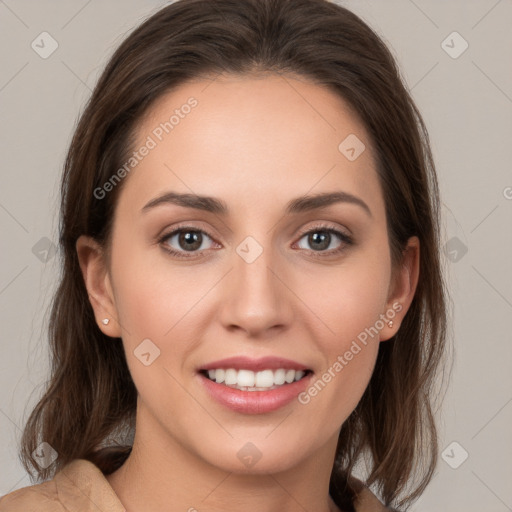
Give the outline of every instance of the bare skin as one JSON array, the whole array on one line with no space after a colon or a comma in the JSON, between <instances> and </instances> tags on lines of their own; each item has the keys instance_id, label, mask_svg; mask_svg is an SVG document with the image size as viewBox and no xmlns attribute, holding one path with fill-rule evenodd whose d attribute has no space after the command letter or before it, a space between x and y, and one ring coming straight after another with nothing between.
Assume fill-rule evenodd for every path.
<instances>
[{"instance_id":1,"label":"bare skin","mask_svg":"<svg viewBox=\"0 0 512 512\"><path fill-rule=\"evenodd\" d=\"M184 84L158 101L138 127L137 149L151 136L158 143L125 179L115 214L110 262L95 241L83 235L76 243L80 264L99 326L107 336L122 338L130 371L138 392L136 430L132 453L122 467L107 477L127 511L190 512L252 512L339 511L327 492L340 428L361 399L373 371L379 346L395 334L413 298L419 273L419 241L412 237L398 273L392 274L384 201L370 141L364 127L345 102L325 88L298 77L269 75L236 77L226 76ZM362 333L399 303L402 309L393 315L393 327L384 324L322 390L306 404L296 400L273 412L252 415L235 412L210 399L198 377L197 368L211 361L236 355L285 357L307 365L319 379ZM230 214L222 215L167 203L141 212L146 203L168 191L211 196L225 201ZM311 211L286 214L287 202L300 196L343 190L365 202L370 212L355 202L339 202ZM192 96L199 103L159 142L153 131ZM351 162L337 147L351 133L367 146L360 156ZM189 252L178 234L159 240L179 225L186 232L204 231L199 248ZM133 352L148 337L160 350L160 355L146 367ZM236 249L250 235L263 251L251 264L241 257ZM352 245L332 233L321 250L305 232L323 233L330 227L353 237ZM252 467L246 467L236 454L250 441L262 456ZM167 253L165 246L186 255L182 258Z\"/></svg>"}]
</instances>

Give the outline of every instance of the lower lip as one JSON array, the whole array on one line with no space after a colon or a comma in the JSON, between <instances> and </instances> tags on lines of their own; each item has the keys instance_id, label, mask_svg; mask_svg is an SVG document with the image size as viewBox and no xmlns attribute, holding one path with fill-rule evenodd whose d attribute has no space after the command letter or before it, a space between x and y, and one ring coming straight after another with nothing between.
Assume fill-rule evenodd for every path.
<instances>
[{"instance_id":1,"label":"lower lip","mask_svg":"<svg viewBox=\"0 0 512 512\"><path fill-rule=\"evenodd\" d=\"M248 414L261 414L271 412L283 407L291 402L303 391L307 388L313 374L309 373L301 379L292 383L283 385L272 390L266 391L244 391L228 387L228 386L214 382L204 375L198 372L201 381L212 398L221 404L236 412Z\"/></svg>"}]
</instances>

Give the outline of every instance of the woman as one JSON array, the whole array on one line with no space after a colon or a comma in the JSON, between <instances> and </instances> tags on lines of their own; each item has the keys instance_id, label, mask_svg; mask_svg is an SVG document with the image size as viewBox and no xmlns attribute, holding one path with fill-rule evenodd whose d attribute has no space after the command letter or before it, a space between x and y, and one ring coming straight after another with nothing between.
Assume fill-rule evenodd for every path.
<instances>
[{"instance_id":1,"label":"woman","mask_svg":"<svg viewBox=\"0 0 512 512\"><path fill-rule=\"evenodd\" d=\"M322 0L180 0L161 9L132 33L112 56L79 122L66 161L62 184L60 240L64 261L62 280L54 299L50 334L53 362L51 381L25 426L20 453L26 469L44 482L12 492L0 501L0 511L36 510L125 510L208 511L261 510L335 512L405 509L423 492L435 470L438 451L431 392L446 347L446 292L439 259L439 192L426 129L386 46L362 20L341 6ZM352 473L363 460L369 473L363 482Z\"/></svg>"}]
</instances>

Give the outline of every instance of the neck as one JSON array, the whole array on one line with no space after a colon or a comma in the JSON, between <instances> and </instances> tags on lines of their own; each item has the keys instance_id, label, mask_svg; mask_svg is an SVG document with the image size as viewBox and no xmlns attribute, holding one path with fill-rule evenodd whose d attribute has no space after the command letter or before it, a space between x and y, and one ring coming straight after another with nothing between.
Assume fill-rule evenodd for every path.
<instances>
[{"instance_id":1,"label":"neck","mask_svg":"<svg viewBox=\"0 0 512 512\"><path fill-rule=\"evenodd\" d=\"M138 414L143 405L139 403L133 449L124 464L107 478L127 512L140 512L144 510L152 510L160 512L195 512L206 509L210 512L295 512L299 510L314 510L318 512L341 512L329 495L329 482L338 436L337 431L326 445L314 449L312 454L303 458L298 465L288 467L284 464L276 464L276 470L255 471L257 463L248 471L233 471L225 464L213 465L200 456L194 449L183 445L146 412L143 416Z\"/></svg>"}]
</instances>

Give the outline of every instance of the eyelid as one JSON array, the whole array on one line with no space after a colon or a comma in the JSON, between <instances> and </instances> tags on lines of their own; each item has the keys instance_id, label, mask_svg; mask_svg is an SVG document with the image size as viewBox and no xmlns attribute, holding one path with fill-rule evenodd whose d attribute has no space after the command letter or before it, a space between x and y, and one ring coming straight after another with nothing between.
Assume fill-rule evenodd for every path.
<instances>
[{"instance_id":1,"label":"eyelid","mask_svg":"<svg viewBox=\"0 0 512 512\"><path fill-rule=\"evenodd\" d=\"M327 262L330 259L338 257L356 243L351 233L347 228L340 228L339 226L335 225L328 221L317 221L317 223L307 228L301 229L297 241L293 245L298 244L303 237L311 233L324 231L335 235L340 241L340 246L334 249L323 251L305 250L310 257L316 258ZM350 233L345 233L344 229L345 229Z\"/></svg>"},{"instance_id":2,"label":"eyelid","mask_svg":"<svg viewBox=\"0 0 512 512\"><path fill-rule=\"evenodd\" d=\"M214 244L218 244L215 237L205 228L192 225L194 221L186 222L186 221L176 225L171 228L163 230L162 233L155 238L155 243L162 244L166 240L177 235L181 231L192 231L201 233L208 236L212 240ZM168 252L174 253L178 252L181 254L187 254L187 251L177 251L174 249L164 249ZM205 252L207 250L203 250L199 251L195 251L191 253L197 255Z\"/></svg>"},{"instance_id":3,"label":"eyelid","mask_svg":"<svg viewBox=\"0 0 512 512\"><path fill-rule=\"evenodd\" d=\"M299 236L301 237L313 231L318 230L331 230L340 232L348 238L352 238L351 232L346 228L342 228L328 221L317 221L317 224L310 225L306 228L302 228L299 232Z\"/></svg>"}]
</instances>

